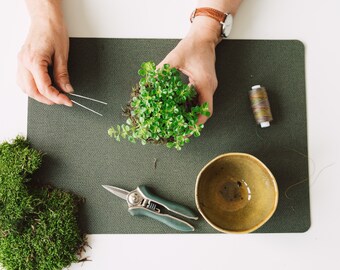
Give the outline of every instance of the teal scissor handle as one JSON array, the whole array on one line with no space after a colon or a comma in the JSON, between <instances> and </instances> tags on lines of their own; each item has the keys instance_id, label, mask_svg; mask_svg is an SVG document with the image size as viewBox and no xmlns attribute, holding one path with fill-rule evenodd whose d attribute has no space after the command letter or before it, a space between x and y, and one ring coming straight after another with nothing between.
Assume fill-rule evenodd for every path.
<instances>
[{"instance_id":1,"label":"teal scissor handle","mask_svg":"<svg viewBox=\"0 0 340 270\"><path fill-rule=\"evenodd\" d=\"M165 224L170 227L180 231L188 232L190 231L194 231L194 227L188 223L175 217L165 214L155 212L143 207L130 207L128 210L131 215L134 216L146 216L152 218Z\"/></svg>"},{"instance_id":2,"label":"teal scissor handle","mask_svg":"<svg viewBox=\"0 0 340 270\"><path fill-rule=\"evenodd\" d=\"M171 201L169 201L154 194L146 187L147 186L142 185L136 189L140 191L144 197L156 203L161 205L167 209L168 210L174 213L182 216L187 218L197 220L198 218L196 214L190 209L187 207ZM159 217L158 214L156 219Z\"/></svg>"}]
</instances>

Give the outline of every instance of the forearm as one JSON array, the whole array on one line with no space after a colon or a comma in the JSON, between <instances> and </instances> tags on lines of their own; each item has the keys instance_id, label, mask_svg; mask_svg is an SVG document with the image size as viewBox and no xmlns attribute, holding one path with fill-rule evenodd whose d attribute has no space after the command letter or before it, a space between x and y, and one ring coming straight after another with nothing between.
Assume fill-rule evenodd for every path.
<instances>
[{"instance_id":1,"label":"forearm","mask_svg":"<svg viewBox=\"0 0 340 270\"><path fill-rule=\"evenodd\" d=\"M28 10L30 16L32 21L38 19L42 18L51 20L52 21L58 21L63 19L63 17L61 5L61 0L26 0L26 3Z\"/></svg>"},{"instance_id":2,"label":"forearm","mask_svg":"<svg viewBox=\"0 0 340 270\"><path fill-rule=\"evenodd\" d=\"M197 8L198 7L210 7L221 11L226 13L230 13L233 15L235 15L242 1L243 0L198 0Z\"/></svg>"}]
</instances>

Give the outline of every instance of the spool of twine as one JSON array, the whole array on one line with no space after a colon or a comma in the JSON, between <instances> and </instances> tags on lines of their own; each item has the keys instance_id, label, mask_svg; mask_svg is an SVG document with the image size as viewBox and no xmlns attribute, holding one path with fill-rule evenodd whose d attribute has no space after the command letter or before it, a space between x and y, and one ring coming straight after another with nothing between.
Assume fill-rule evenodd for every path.
<instances>
[{"instance_id":1,"label":"spool of twine","mask_svg":"<svg viewBox=\"0 0 340 270\"><path fill-rule=\"evenodd\" d=\"M256 85L251 88L253 89L249 91L249 96L254 116L257 123L261 125L262 128L271 126L270 125L270 121L274 120L273 119L272 115L268 98L267 92L265 88L259 85Z\"/></svg>"}]
</instances>

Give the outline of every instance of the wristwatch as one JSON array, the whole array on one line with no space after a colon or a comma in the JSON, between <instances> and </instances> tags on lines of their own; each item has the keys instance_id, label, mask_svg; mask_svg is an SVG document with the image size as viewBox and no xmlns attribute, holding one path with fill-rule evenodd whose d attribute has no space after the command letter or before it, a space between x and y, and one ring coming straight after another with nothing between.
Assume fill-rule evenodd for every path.
<instances>
[{"instance_id":1,"label":"wristwatch","mask_svg":"<svg viewBox=\"0 0 340 270\"><path fill-rule=\"evenodd\" d=\"M232 14L228 13L224 13L218 10L208 7L202 7L200 8L196 8L192 13L190 19L191 22L193 22L194 18L198 16L207 16L214 19L220 23L221 25L221 37L223 38L227 38L230 34L233 22L233 18Z\"/></svg>"}]
</instances>

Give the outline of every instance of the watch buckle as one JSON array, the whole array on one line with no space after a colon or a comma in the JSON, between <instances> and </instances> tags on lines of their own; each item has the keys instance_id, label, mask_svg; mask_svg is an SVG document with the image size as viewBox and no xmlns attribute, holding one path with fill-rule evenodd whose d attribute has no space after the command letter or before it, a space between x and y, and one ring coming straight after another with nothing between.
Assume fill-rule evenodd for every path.
<instances>
[{"instance_id":1,"label":"watch buckle","mask_svg":"<svg viewBox=\"0 0 340 270\"><path fill-rule=\"evenodd\" d=\"M190 22L192 23L194 19L196 14L197 8L194 10L193 11L191 14L190 18Z\"/></svg>"},{"instance_id":2,"label":"watch buckle","mask_svg":"<svg viewBox=\"0 0 340 270\"><path fill-rule=\"evenodd\" d=\"M231 29L233 22L233 18L232 14L228 13L225 13L226 16L224 20L220 22L221 26L221 37L223 38L227 38L229 35L231 31Z\"/></svg>"}]
</instances>

